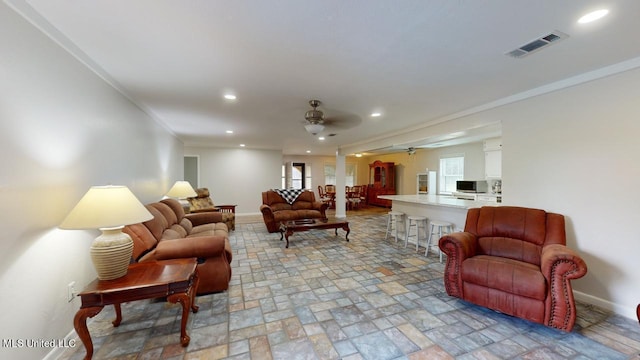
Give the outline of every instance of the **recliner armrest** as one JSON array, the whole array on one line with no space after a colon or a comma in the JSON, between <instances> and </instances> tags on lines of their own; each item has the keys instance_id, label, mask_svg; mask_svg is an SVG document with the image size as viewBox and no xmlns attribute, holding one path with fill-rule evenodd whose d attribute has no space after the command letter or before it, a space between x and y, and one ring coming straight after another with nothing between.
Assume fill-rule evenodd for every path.
<instances>
[{"instance_id":1,"label":"recliner armrest","mask_svg":"<svg viewBox=\"0 0 640 360\"><path fill-rule=\"evenodd\" d=\"M215 211L208 211L204 212L200 212L196 213L185 214L185 218L191 221L192 225L195 226L212 223L218 223L223 222L223 214L219 212Z\"/></svg>"},{"instance_id":2,"label":"recliner armrest","mask_svg":"<svg viewBox=\"0 0 640 360\"><path fill-rule=\"evenodd\" d=\"M443 236L439 241L439 247L447 256L447 258L452 258L456 259L460 262L469 257L476 256L477 237L473 234L468 232L455 232Z\"/></svg>"},{"instance_id":3,"label":"recliner armrest","mask_svg":"<svg viewBox=\"0 0 640 360\"><path fill-rule=\"evenodd\" d=\"M444 236L439 239L439 247L447 256L444 273L446 278L444 282L447 293L452 296L463 298L463 292L461 272L462 262L466 259L475 255L477 246L477 238L474 234L467 232L455 232Z\"/></svg>"},{"instance_id":4,"label":"recliner armrest","mask_svg":"<svg viewBox=\"0 0 640 360\"><path fill-rule=\"evenodd\" d=\"M543 247L541 257L541 271L543 275L547 280L548 286L548 294L545 303L545 314L544 325L565 331L569 331L573 328L576 318L576 309L570 280L579 278L585 275L587 271L586 263L572 250L563 245L558 244L554 244Z\"/></svg>"},{"instance_id":5,"label":"recliner armrest","mask_svg":"<svg viewBox=\"0 0 640 360\"><path fill-rule=\"evenodd\" d=\"M206 259L212 257L220 256L223 254L225 245L225 236L204 236L202 237L194 237L160 241L155 249L155 259L160 260L180 258L188 258L193 257Z\"/></svg>"},{"instance_id":6,"label":"recliner armrest","mask_svg":"<svg viewBox=\"0 0 640 360\"><path fill-rule=\"evenodd\" d=\"M541 270L546 279L550 281L554 277L562 277L569 280L579 278L585 275L587 271L587 266L583 259L573 250L563 245L557 244L554 244L543 247L541 255Z\"/></svg>"}]
</instances>

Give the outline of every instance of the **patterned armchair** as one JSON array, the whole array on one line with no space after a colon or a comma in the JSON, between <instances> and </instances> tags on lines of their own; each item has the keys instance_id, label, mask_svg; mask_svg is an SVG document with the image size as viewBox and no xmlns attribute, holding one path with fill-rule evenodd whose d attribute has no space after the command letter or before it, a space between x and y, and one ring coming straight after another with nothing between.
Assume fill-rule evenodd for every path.
<instances>
[{"instance_id":1,"label":"patterned armchair","mask_svg":"<svg viewBox=\"0 0 640 360\"><path fill-rule=\"evenodd\" d=\"M209 212L223 212L223 222L225 222L230 230L235 230L235 209L236 205L214 205L209 192L208 188L199 188L195 189L197 196L187 199L190 205L190 213Z\"/></svg>"}]
</instances>

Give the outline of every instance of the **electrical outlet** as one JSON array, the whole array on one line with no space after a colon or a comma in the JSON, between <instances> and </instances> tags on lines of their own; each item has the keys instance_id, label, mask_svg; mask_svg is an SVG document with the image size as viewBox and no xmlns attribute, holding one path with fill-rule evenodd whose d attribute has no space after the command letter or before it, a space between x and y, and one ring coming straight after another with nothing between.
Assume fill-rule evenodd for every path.
<instances>
[{"instance_id":1,"label":"electrical outlet","mask_svg":"<svg viewBox=\"0 0 640 360\"><path fill-rule=\"evenodd\" d=\"M67 294L67 298L68 302L74 301L73 300L76 294L75 287L76 283L77 282L73 281L69 283L68 286L67 290L68 290Z\"/></svg>"}]
</instances>

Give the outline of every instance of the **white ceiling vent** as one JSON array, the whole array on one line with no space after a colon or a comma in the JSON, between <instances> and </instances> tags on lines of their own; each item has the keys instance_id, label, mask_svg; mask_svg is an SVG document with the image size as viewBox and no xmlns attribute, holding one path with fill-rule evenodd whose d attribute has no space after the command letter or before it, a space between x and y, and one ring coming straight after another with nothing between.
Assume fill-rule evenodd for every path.
<instances>
[{"instance_id":1,"label":"white ceiling vent","mask_svg":"<svg viewBox=\"0 0 640 360\"><path fill-rule=\"evenodd\" d=\"M504 54L515 58L521 58L539 50L568 37L568 35L559 31L555 30L553 32L538 38L523 45L514 50L510 51Z\"/></svg>"}]
</instances>

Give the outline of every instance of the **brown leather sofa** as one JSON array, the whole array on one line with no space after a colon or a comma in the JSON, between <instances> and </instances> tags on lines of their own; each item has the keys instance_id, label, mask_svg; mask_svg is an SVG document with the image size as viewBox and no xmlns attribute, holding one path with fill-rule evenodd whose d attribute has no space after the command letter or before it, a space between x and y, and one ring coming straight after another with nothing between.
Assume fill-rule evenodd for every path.
<instances>
[{"instance_id":1,"label":"brown leather sofa","mask_svg":"<svg viewBox=\"0 0 640 360\"><path fill-rule=\"evenodd\" d=\"M468 210L464 231L443 236L439 241L439 247L447 256L444 277L445 288L449 295L507 314L565 331L571 331L575 323L576 309L570 280L584 276L587 271L586 265L577 253L566 247L565 226L564 216L537 209L504 206L498 207L487 206Z\"/></svg>"},{"instance_id":2,"label":"brown leather sofa","mask_svg":"<svg viewBox=\"0 0 640 360\"><path fill-rule=\"evenodd\" d=\"M200 280L197 293L202 294L227 290L231 275L231 268L232 252L228 237L228 228L222 220L222 213L212 212L185 215L182 205L176 199L166 199L159 202L149 204L145 206L151 213L154 218L146 222L125 226L123 231L131 236L134 244L133 260L139 262L194 257L198 259L198 272Z\"/></svg>"},{"instance_id":3,"label":"brown leather sofa","mask_svg":"<svg viewBox=\"0 0 640 360\"><path fill-rule=\"evenodd\" d=\"M326 210L328 205L320 201L316 201L313 191L303 191L295 200L291 205L279 194L275 191L269 190L262 193L262 199L263 203L260 207L267 230L271 233L278 232L281 221L305 219L326 219Z\"/></svg>"},{"instance_id":4,"label":"brown leather sofa","mask_svg":"<svg viewBox=\"0 0 640 360\"><path fill-rule=\"evenodd\" d=\"M231 231L235 230L235 209L236 205L214 205L208 188L196 188L196 197L187 198L189 205L189 213L207 212L212 211L222 213L222 222L224 222Z\"/></svg>"}]
</instances>

